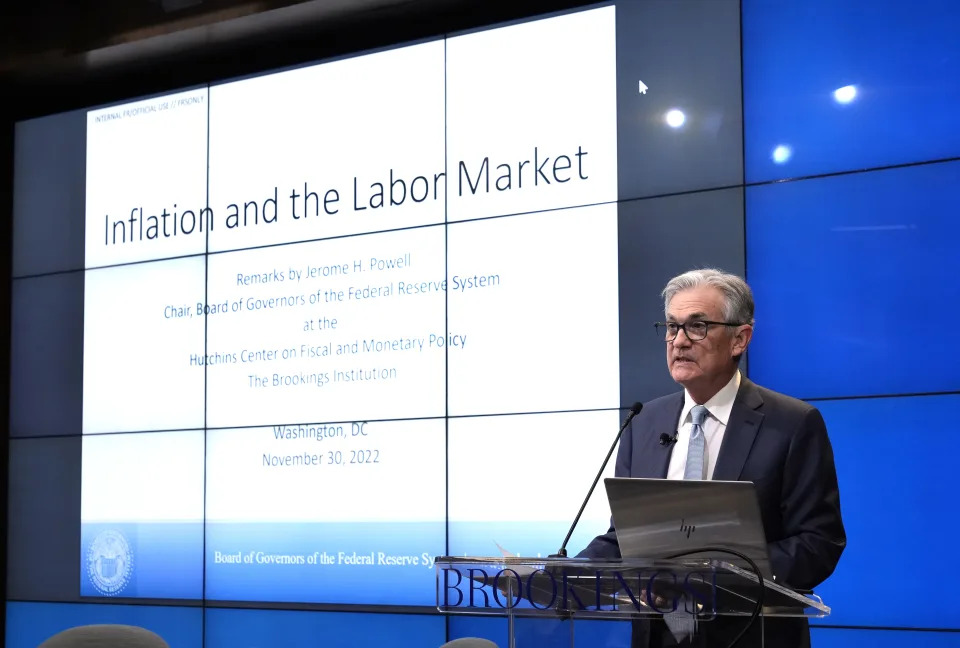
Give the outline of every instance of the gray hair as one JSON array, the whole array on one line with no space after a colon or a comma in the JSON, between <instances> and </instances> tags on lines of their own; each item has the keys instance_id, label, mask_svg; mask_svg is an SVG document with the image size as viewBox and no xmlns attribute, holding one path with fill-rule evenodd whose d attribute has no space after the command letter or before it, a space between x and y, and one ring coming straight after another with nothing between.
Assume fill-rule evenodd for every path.
<instances>
[{"instance_id":1,"label":"gray hair","mask_svg":"<svg viewBox=\"0 0 960 648\"><path fill-rule=\"evenodd\" d=\"M752 292L747 283L738 276L715 269L708 268L688 271L671 279L662 291L664 302L665 312L673 297L679 292L690 289L705 286L710 286L719 290L724 298L723 318L727 322L737 322L754 325L754 302Z\"/></svg>"}]
</instances>

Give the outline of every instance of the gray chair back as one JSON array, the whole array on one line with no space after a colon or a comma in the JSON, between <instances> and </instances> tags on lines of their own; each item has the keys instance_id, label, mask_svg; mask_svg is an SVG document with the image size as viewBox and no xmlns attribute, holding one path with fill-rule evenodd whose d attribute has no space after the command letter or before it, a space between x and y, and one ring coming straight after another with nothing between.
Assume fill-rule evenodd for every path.
<instances>
[{"instance_id":1,"label":"gray chair back","mask_svg":"<svg viewBox=\"0 0 960 648\"><path fill-rule=\"evenodd\" d=\"M74 627L60 632L44 641L38 648L169 648L168 644L158 635L146 629L134 626L114 624L100 624Z\"/></svg>"},{"instance_id":2,"label":"gray chair back","mask_svg":"<svg viewBox=\"0 0 960 648\"><path fill-rule=\"evenodd\" d=\"M498 648L497 644L489 640L476 637L464 637L449 641L441 646L441 648Z\"/></svg>"}]
</instances>

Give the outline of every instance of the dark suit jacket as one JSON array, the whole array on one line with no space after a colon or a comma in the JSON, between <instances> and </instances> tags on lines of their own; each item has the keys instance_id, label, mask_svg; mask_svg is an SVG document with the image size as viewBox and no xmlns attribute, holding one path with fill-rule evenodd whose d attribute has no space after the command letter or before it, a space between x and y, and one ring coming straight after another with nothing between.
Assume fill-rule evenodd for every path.
<instances>
[{"instance_id":1,"label":"dark suit jacket","mask_svg":"<svg viewBox=\"0 0 960 648\"><path fill-rule=\"evenodd\" d=\"M741 376L741 384L729 418L712 479L750 481L755 484L773 572L778 583L796 589L813 589L832 573L846 544L846 538L841 516L839 492L832 449L821 413L810 404L761 387ZM678 427L685 394L680 392L649 402L632 422L631 427L621 440L616 467L616 476L628 477L666 478L672 446L663 446L658 442L662 432L673 436ZM809 631L805 620L767 621L765 621L767 645L792 647L809 645ZM594 558L620 558L615 531L612 527L609 532L593 540L579 555ZM745 639L738 646L755 645ZM742 625L743 621L735 618L731 622Z\"/></svg>"}]
</instances>

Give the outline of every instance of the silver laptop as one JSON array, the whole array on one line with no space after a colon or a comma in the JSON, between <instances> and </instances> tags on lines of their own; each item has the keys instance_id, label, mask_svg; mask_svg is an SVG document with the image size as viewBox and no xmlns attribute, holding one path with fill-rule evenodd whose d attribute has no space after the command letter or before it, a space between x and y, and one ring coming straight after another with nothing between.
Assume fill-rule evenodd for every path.
<instances>
[{"instance_id":1,"label":"silver laptop","mask_svg":"<svg viewBox=\"0 0 960 648\"><path fill-rule=\"evenodd\" d=\"M747 556L756 563L765 578L772 579L769 557L756 493L753 482L702 480L678 480L631 478L608 478L604 480L621 554L625 558L661 559L703 547L716 547L734 550ZM696 557L708 556L750 569L746 562L732 555L718 552L692 554Z\"/></svg>"}]
</instances>

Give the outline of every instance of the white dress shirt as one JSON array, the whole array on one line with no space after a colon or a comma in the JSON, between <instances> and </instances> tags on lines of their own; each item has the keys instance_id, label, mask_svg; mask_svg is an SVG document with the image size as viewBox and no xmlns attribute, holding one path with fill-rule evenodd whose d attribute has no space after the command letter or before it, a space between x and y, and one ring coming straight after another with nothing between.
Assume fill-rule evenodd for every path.
<instances>
[{"instance_id":1,"label":"white dress shirt","mask_svg":"<svg viewBox=\"0 0 960 648\"><path fill-rule=\"evenodd\" d=\"M741 381L739 369L727 384L703 405L709 411L702 425L705 443L704 459L706 463L705 469L706 479L712 479L726 428ZM692 428L691 410L696 404L685 389L684 405L681 411L677 440L673 447L667 473L667 479L683 480Z\"/></svg>"}]
</instances>

